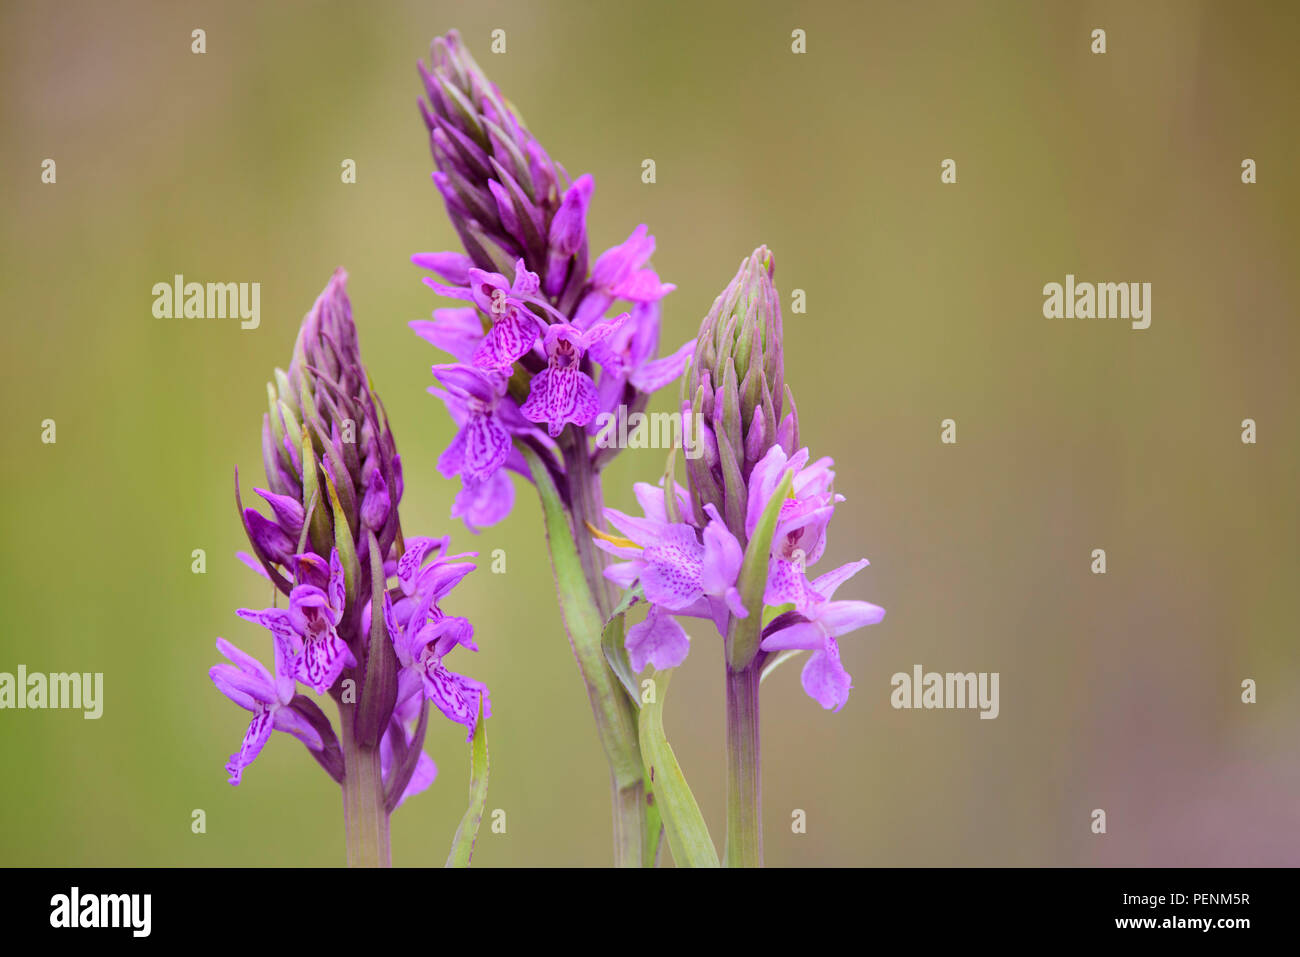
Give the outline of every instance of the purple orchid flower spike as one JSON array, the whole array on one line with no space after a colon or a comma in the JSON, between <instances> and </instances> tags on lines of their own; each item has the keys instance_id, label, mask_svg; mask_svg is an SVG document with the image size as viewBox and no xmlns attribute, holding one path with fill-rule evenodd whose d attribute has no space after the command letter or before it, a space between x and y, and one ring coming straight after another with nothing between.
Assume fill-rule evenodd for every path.
<instances>
[{"instance_id":1,"label":"purple orchid flower spike","mask_svg":"<svg viewBox=\"0 0 1300 957\"><path fill-rule=\"evenodd\" d=\"M842 566L817 578L811 588L822 598L812 604L806 613L806 620L785 624L774 620L772 630L762 639L761 648L769 652L797 649L813 651L802 672L802 685L807 694L828 710L840 711L847 700L852 681L841 662L837 639L860 628L880 622L886 616L883 608L865 601L831 600L838 587L870 563L863 559Z\"/></svg>"},{"instance_id":2,"label":"purple orchid flower spike","mask_svg":"<svg viewBox=\"0 0 1300 957\"><path fill-rule=\"evenodd\" d=\"M586 352L616 334L631 315L624 313L615 319L595 326L585 333L570 324L554 324L547 329L543 342L549 365L532 379L530 393L520 410L524 417L533 422L546 423L551 437L558 436L566 423L585 426L595 418L599 407L598 396L594 381L581 367Z\"/></svg>"},{"instance_id":3,"label":"purple orchid flower spike","mask_svg":"<svg viewBox=\"0 0 1300 957\"><path fill-rule=\"evenodd\" d=\"M276 677L272 675L259 661L219 637L216 642L218 651L232 663L214 665L208 673L219 690L231 700L254 715L239 750L232 755L225 767L231 785L239 785L243 772L261 752L274 730L279 730L297 737L312 751L321 751L326 745L318 729L293 707L293 681L285 672L286 663L280 645L276 645Z\"/></svg>"},{"instance_id":4,"label":"purple orchid flower spike","mask_svg":"<svg viewBox=\"0 0 1300 957\"><path fill-rule=\"evenodd\" d=\"M579 554L578 570L587 588L559 588L566 621L606 618L618 602L597 547L580 531L603 521L600 471L617 452L588 431L600 410L645 410L650 394L681 374L693 348L659 359L659 304L672 289L649 265L656 243L644 225L590 263L587 218L596 184L589 174L573 178L554 161L475 62L455 30L433 41L429 66L419 66L424 89L421 111L435 167L434 180L464 252L419 254L412 260L445 282L425 281L439 293L474 304L475 309L444 309L411 326L418 334L459 361L508 380L504 391L494 396L481 383L458 394L440 378L440 388L460 434L442 461L443 472L458 474L463 484L451 512L472 528L504 519L514 503L509 470L535 483L544 502L550 543L558 543L562 513ZM604 670L582 669L606 756L615 772L640 761L635 720L614 720L626 704ZM615 804L619 834L640 833L647 804L644 783L620 776ZM569 631L573 649L581 661L601 636ZM636 865L644 849L625 841L617 847L618 861ZM606 314L619 302L629 303L632 311L610 320ZM654 613L662 629L674 628L673 616ZM406 651L412 661L426 654L428 645ZM502 458L503 433L514 447ZM702 592L692 609L714 600Z\"/></svg>"},{"instance_id":5,"label":"purple orchid flower spike","mask_svg":"<svg viewBox=\"0 0 1300 957\"><path fill-rule=\"evenodd\" d=\"M444 619L437 605L472 567L447 558L448 539L403 537L399 513L404 484L401 462L385 413L363 364L343 270L338 270L303 321L287 371L276 370L263 423L262 449L268 488L256 490L270 508L271 516L243 507L236 473L236 502L253 551L242 558L287 598L287 607L237 610L239 615L270 630L276 665L273 673L220 639L217 647L235 664L215 666L210 673L219 690L255 715L242 746L226 767L234 784L276 728L298 736L342 789L349 863L374 866L390 864L389 814L399 803L431 784L437 769L422 751L428 710L423 694L413 701L396 701L401 668L416 661L450 687L439 706L454 711L479 685L466 677L443 678L437 669L448 650L436 640L453 626L473 634L466 619L450 619L435 636L426 619ZM493 482L511 453L509 427L538 431L518 414L498 407L500 378L465 365L444 369L445 398L465 428L443 459L477 483L483 470ZM454 282L469 281L473 265L463 257L443 254L424 263ZM336 700L344 733L338 736L317 704L296 689L298 684ZM389 604L395 575L404 632L390 631L378 616L379 604ZM451 321L459 347L472 342L462 313ZM424 642L414 654L411 642Z\"/></svg>"}]
</instances>

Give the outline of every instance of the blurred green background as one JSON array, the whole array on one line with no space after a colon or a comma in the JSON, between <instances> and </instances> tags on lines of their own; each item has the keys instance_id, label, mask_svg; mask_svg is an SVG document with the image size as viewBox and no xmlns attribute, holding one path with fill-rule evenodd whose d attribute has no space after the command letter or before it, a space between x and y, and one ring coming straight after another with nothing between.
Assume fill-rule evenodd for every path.
<instances>
[{"instance_id":1,"label":"blurred green background","mask_svg":"<svg viewBox=\"0 0 1300 957\"><path fill-rule=\"evenodd\" d=\"M507 832L480 837L480 865L602 865L610 860L607 772L560 624L534 496L520 483L514 515L476 538L446 518L455 489L433 470L451 424L426 388L437 353L405 328L438 304L407 257L456 245L430 177L415 65L434 35L454 26L555 158L598 182L589 220L596 251L645 222L660 241L654 265L679 288L665 303L665 345L687 339L742 257L761 242L775 250L780 290L805 289L808 313L786 316L787 361L806 443L837 460L840 506L823 568L865 555L873 564L844 591L887 607L886 621L842 641L855 689L840 715L821 711L788 667L764 685L766 851L770 865L1300 864L1299 664L1296 653L1298 353L1297 13L1292 3L341 3L5 3L0 10L3 344L4 505L0 508L0 670L104 672L105 713L0 711L0 864L335 865L343 862L340 794L296 741L277 735L236 790L221 772L247 721L207 680L217 635L264 654L266 635L233 612L266 601L265 587L232 557L244 544L232 497L232 467L259 485L264 380L288 359L298 322L337 265L346 265L364 354L393 423L407 476L404 528L508 558L507 574L474 573L447 609L474 618L482 651L457 666L493 688L491 807L507 811ZM721 644L701 625L667 702L668 731L719 844L723 829ZM394 816L395 863L441 864L465 801L468 753L457 725L433 721L427 747L441 776ZM1152 282L1153 325L1139 333L1121 321L1044 320L1041 287L1070 272L1082 280ZM889 676L919 663L927 670L1000 672L1002 715L891 709ZM152 284L187 279L262 282L262 327L152 317ZM629 450L607 474L608 504L632 507L631 483L659 475L661 453ZM958 445L940 445L940 420L958 421ZM1109 574L1090 574L1091 549L1106 548ZM1259 184L1240 183L1242 158L1257 160ZM1107 810L1108 834L1090 834L1091 809ZM957 160L958 184L940 185L942 159ZM1240 443L1244 417L1258 421L1258 445ZM1240 703L1242 679L1258 681L1258 704ZM1107 30L1108 53L1089 53L1092 29ZM207 54L190 53L192 29L207 30ZM790 53L792 29L807 30L807 54ZM45 157L57 160L57 185L39 181ZM357 184L340 183L342 159L357 161ZM44 418L57 420L57 444L39 442ZM495 28L507 31L507 54L488 52ZM658 183L641 183L642 159L656 160ZM194 548L207 550L207 574L191 574ZM807 812L807 834L790 833L793 809ZM194 808L206 810L207 834L190 833Z\"/></svg>"}]
</instances>

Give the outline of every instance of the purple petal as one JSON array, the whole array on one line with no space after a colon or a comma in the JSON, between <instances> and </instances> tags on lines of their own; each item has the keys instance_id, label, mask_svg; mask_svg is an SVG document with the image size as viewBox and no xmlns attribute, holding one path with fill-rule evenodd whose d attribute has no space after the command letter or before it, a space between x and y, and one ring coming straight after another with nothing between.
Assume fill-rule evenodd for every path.
<instances>
[{"instance_id":1,"label":"purple petal","mask_svg":"<svg viewBox=\"0 0 1300 957\"><path fill-rule=\"evenodd\" d=\"M327 693L346 666L356 666L356 659L343 640L333 631L320 636L308 638L298 659L297 679L320 694Z\"/></svg>"},{"instance_id":2,"label":"purple petal","mask_svg":"<svg viewBox=\"0 0 1300 957\"><path fill-rule=\"evenodd\" d=\"M379 469L376 469L371 476L371 480L364 496L361 509L361 519L366 526L375 530L382 529L387 518L391 503L386 484Z\"/></svg>"},{"instance_id":3,"label":"purple petal","mask_svg":"<svg viewBox=\"0 0 1300 957\"><path fill-rule=\"evenodd\" d=\"M800 650L816 650L822 648L826 640L826 634L816 622L802 621L773 632L762 639L760 646L763 651Z\"/></svg>"},{"instance_id":4,"label":"purple petal","mask_svg":"<svg viewBox=\"0 0 1300 957\"><path fill-rule=\"evenodd\" d=\"M726 527L713 504L706 504L705 510L710 520L703 533L704 554L701 575L701 583L704 593L716 597L723 597L736 583L743 559L743 551L738 541Z\"/></svg>"},{"instance_id":5,"label":"purple petal","mask_svg":"<svg viewBox=\"0 0 1300 957\"><path fill-rule=\"evenodd\" d=\"M473 355L484 337L483 327L477 310L472 308L445 308L433 310L433 320L415 320L408 323L409 327L419 336L436 347L450 354L462 363L471 363Z\"/></svg>"},{"instance_id":6,"label":"purple petal","mask_svg":"<svg viewBox=\"0 0 1300 957\"><path fill-rule=\"evenodd\" d=\"M869 561L864 559L854 562L850 562L820 576L812 582L813 589L827 600L831 599L839 586L854 576L859 571L869 565Z\"/></svg>"},{"instance_id":7,"label":"purple petal","mask_svg":"<svg viewBox=\"0 0 1300 957\"><path fill-rule=\"evenodd\" d=\"M803 668L801 681L805 692L827 710L840 711L847 701L852 684L850 676L842 666L837 644L832 639L826 641L824 648L814 652Z\"/></svg>"},{"instance_id":8,"label":"purple petal","mask_svg":"<svg viewBox=\"0 0 1300 957\"><path fill-rule=\"evenodd\" d=\"M288 707L277 708L273 713L273 727L277 730L290 734L299 739L304 745L313 750L321 750L324 746L324 742L318 730L304 717L292 708Z\"/></svg>"},{"instance_id":9,"label":"purple petal","mask_svg":"<svg viewBox=\"0 0 1300 957\"><path fill-rule=\"evenodd\" d=\"M471 740L476 727L480 696L485 689L480 683L450 671L439 662L425 672L425 696L450 720L465 725L468 729L467 741Z\"/></svg>"},{"instance_id":10,"label":"purple petal","mask_svg":"<svg viewBox=\"0 0 1300 957\"><path fill-rule=\"evenodd\" d=\"M698 600L703 593L702 582L702 562L705 549L696 541L694 530L684 525L672 525L667 528L659 543L645 549L641 579L648 601L672 610L679 610Z\"/></svg>"},{"instance_id":11,"label":"purple petal","mask_svg":"<svg viewBox=\"0 0 1300 957\"><path fill-rule=\"evenodd\" d=\"M631 383L642 392L652 393L674 381L682 375L695 350L696 340L692 339L686 342L674 353L668 356L647 362L633 372L630 378Z\"/></svg>"},{"instance_id":12,"label":"purple petal","mask_svg":"<svg viewBox=\"0 0 1300 957\"><path fill-rule=\"evenodd\" d=\"M472 260L466 255L456 252L436 252L412 254L411 262L417 266L435 272L453 286L467 286L469 270L474 266Z\"/></svg>"},{"instance_id":13,"label":"purple petal","mask_svg":"<svg viewBox=\"0 0 1300 957\"><path fill-rule=\"evenodd\" d=\"M632 669L639 674L649 663L659 670L676 667L682 663L690 650L689 638L678 622L670 615L663 612L658 605L652 603L645 620L629 629L626 638L626 648Z\"/></svg>"},{"instance_id":14,"label":"purple petal","mask_svg":"<svg viewBox=\"0 0 1300 957\"><path fill-rule=\"evenodd\" d=\"M860 628L880 622L885 616L885 608L863 601L833 601L823 604L818 610L818 619L831 635L837 637L842 636Z\"/></svg>"},{"instance_id":15,"label":"purple petal","mask_svg":"<svg viewBox=\"0 0 1300 957\"><path fill-rule=\"evenodd\" d=\"M465 437L461 474L471 479L486 480L502 467L512 446L511 436L492 414L479 414L471 416L461 434Z\"/></svg>"},{"instance_id":16,"label":"purple petal","mask_svg":"<svg viewBox=\"0 0 1300 957\"><path fill-rule=\"evenodd\" d=\"M246 508L244 514L252 545L260 553L273 563L288 565L296 548L296 539L292 539L279 525L271 521L252 508Z\"/></svg>"},{"instance_id":17,"label":"purple petal","mask_svg":"<svg viewBox=\"0 0 1300 957\"><path fill-rule=\"evenodd\" d=\"M451 513L451 518L460 518L471 531L496 524L505 518L512 509L514 501L514 489L506 470L500 470L485 480L462 479L463 487L455 499Z\"/></svg>"},{"instance_id":18,"label":"purple petal","mask_svg":"<svg viewBox=\"0 0 1300 957\"><path fill-rule=\"evenodd\" d=\"M272 717L270 711L264 709L255 714L245 734L239 751L231 756L224 769L230 776L228 780L231 785L238 785L241 781L243 769L250 765L264 747L272 732Z\"/></svg>"},{"instance_id":19,"label":"purple petal","mask_svg":"<svg viewBox=\"0 0 1300 957\"><path fill-rule=\"evenodd\" d=\"M277 523L286 534L296 540L301 531L305 516L305 511L301 502L290 496L277 494L260 488L254 488L255 493L268 502L275 514Z\"/></svg>"}]
</instances>

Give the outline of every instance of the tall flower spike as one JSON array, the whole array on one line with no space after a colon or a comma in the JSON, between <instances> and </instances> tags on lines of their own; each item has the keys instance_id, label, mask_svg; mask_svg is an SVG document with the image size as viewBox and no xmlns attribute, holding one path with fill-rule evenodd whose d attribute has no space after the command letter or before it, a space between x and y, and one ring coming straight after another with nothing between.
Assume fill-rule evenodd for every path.
<instances>
[{"instance_id":1,"label":"tall flower spike","mask_svg":"<svg viewBox=\"0 0 1300 957\"><path fill-rule=\"evenodd\" d=\"M684 383L683 414L693 414L703 427L702 443L705 454L687 462L689 485L697 513L710 502L720 510L729 529L744 543L749 475L771 446L780 444L787 454L794 454L798 431L793 401L784 385L782 320L779 296L773 283L774 259L767 247L759 247L743 262L734 278L718 297L702 323Z\"/></svg>"},{"instance_id":2,"label":"tall flower spike","mask_svg":"<svg viewBox=\"0 0 1300 957\"><path fill-rule=\"evenodd\" d=\"M381 551L386 553L398 536L397 507L403 487L400 459L381 404L372 391L361 358L356 328L346 290L347 273L339 268L302 322L287 373L278 369L268 389L269 409L264 421L263 449L271 497L262 491L276 516L273 523L249 508L243 514L253 551L282 592L289 595L296 579L293 560L305 522L309 551L323 557L337 549L347 580L353 586L362 579L368 529L374 533Z\"/></svg>"},{"instance_id":3,"label":"tall flower spike","mask_svg":"<svg viewBox=\"0 0 1300 957\"><path fill-rule=\"evenodd\" d=\"M450 217L474 266L489 272L507 274L518 259L541 278L547 295L571 309L586 280L588 260L585 214L592 190L591 177L581 177L573 184L521 122L519 116L469 54L454 29L431 43L430 65L418 64L426 93L421 105L436 171L433 178L443 196Z\"/></svg>"},{"instance_id":4,"label":"tall flower spike","mask_svg":"<svg viewBox=\"0 0 1300 957\"><path fill-rule=\"evenodd\" d=\"M275 659L274 673L220 639L217 646L233 664L215 666L209 674L221 692L254 715L241 747L226 766L233 785L277 728L300 738L343 789L349 863L389 864L388 815L402 800L431 784L437 768L422 752L430 702L473 733L482 700L484 715L490 714L486 685L448 671L441 660L456 644L476 649L468 619L446 617L437 605L473 566L444 560L448 539L402 538L398 511L403 489L402 470L391 431L363 364L342 270L338 270L303 321L287 371L276 370L264 423L263 452L270 489L258 489L272 516L243 507L236 475L236 497L255 556L248 559L288 597L287 608L240 609L237 614L270 630ZM464 430L444 459L444 468L474 475L504 462L512 451L507 427L533 428L517 416L502 427L493 404L506 386L503 377L467 366L445 367L446 401L460 410ZM337 736L320 708L297 690L297 684L337 700L344 733ZM446 256L432 262L455 279L469 279L474 267ZM408 694L413 667L432 691L420 697Z\"/></svg>"}]
</instances>

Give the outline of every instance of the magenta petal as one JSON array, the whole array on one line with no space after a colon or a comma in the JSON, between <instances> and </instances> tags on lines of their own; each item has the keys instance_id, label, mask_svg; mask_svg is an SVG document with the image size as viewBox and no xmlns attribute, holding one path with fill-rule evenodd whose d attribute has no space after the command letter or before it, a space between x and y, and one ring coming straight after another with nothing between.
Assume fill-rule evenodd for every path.
<instances>
[{"instance_id":1,"label":"magenta petal","mask_svg":"<svg viewBox=\"0 0 1300 957\"><path fill-rule=\"evenodd\" d=\"M290 537L281 526L271 521L252 508L246 508L244 513L248 530L255 550L272 562L284 565L288 565L296 548L296 541Z\"/></svg>"},{"instance_id":2,"label":"magenta petal","mask_svg":"<svg viewBox=\"0 0 1300 957\"><path fill-rule=\"evenodd\" d=\"M242 708L256 712L262 706L274 702L274 690L268 680L256 677L228 664L218 664L209 669L209 675L219 691Z\"/></svg>"},{"instance_id":3,"label":"magenta petal","mask_svg":"<svg viewBox=\"0 0 1300 957\"><path fill-rule=\"evenodd\" d=\"M584 426L595 418L598 408L598 397L594 382L574 365L564 369L550 368L539 373L532 380L530 394L520 411L530 421L547 423L549 434L553 437L559 435L566 423Z\"/></svg>"},{"instance_id":4,"label":"magenta petal","mask_svg":"<svg viewBox=\"0 0 1300 957\"><path fill-rule=\"evenodd\" d=\"M632 669L639 674L649 663L659 670L676 667L682 663L689 652L690 644L688 635L676 620L657 605L652 604L645 620L629 629L626 638L626 648Z\"/></svg>"},{"instance_id":5,"label":"magenta petal","mask_svg":"<svg viewBox=\"0 0 1300 957\"><path fill-rule=\"evenodd\" d=\"M371 480L364 496L361 509L361 517L364 524L371 529L378 530L383 528L389 512L391 501L386 484L379 469L375 469L371 476Z\"/></svg>"},{"instance_id":6,"label":"magenta petal","mask_svg":"<svg viewBox=\"0 0 1300 957\"><path fill-rule=\"evenodd\" d=\"M466 254L454 252L416 253L411 258L412 263L419 267L434 272L453 285L462 286L467 285L469 271L473 265L472 261Z\"/></svg>"},{"instance_id":7,"label":"magenta petal","mask_svg":"<svg viewBox=\"0 0 1300 957\"><path fill-rule=\"evenodd\" d=\"M526 310L510 305L503 314L494 316L494 324L473 355L474 364L484 369L507 369L518 359L530 350L538 337L538 323L535 317Z\"/></svg>"},{"instance_id":8,"label":"magenta petal","mask_svg":"<svg viewBox=\"0 0 1300 957\"><path fill-rule=\"evenodd\" d=\"M481 480L486 479L501 468L512 446L510 435L492 414L477 414L470 417L462 431L465 438L463 463L461 474L469 478Z\"/></svg>"},{"instance_id":9,"label":"magenta petal","mask_svg":"<svg viewBox=\"0 0 1300 957\"><path fill-rule=\"evenodd\" d=\"M480 697L483 687L480 683L450 671L439 662L425 671L425 693L429 700L450 720L465 725L469 730L466 741L471 740L476 726Z\"/></svg>"},{"instance_id":10,"label":"magenta petal","mask_svg":"<svg viewBox=\"0 0 1300 957\"><path fill-rule=\"evenodd\" d=\"M272 730L272 716L269 710L264 709L255 714L245 734L239 751L231 756L224 769L230 776L228 780L231 785L238 785L241 781L243 769L249 766L258 755L270 737Z\"/></svg>"},{"instance_id":11,"label":"magenta petal","mask_svg":"<svg viewBox=\"0 0 1300 957\"><path fill-rule=\"evenodd\" d=\"M500 470L484 480L463 479L463 487L455 499L451 513L451 518L461 518L471 531L496 524L507 516L512 509L514 501L514 488L506 470Z\"/></svg>"},{"instance_id":12,"label":"magenta petal","mask_svg":"<svg viewBox=\"0 0 1300 957\"><path fill-rule=\"evenodd\" d=\"M849 633L862 627L878 623L885 617L885 611L882 607L863 601L853 601L843 600L827 602L818 609L818 619L831 635L838 637Z\"/></svg>"},{"instance_id":13,"label":"magenta petal","mask_svg":"<svg viewBox=\"0 0 1300 957\"><path fill-rule=\"evenodd\" d=\"M465 458L467 439L465 429L460 429L457 433L450 444L439 457L436 464L437 471L445 478L452 479L463 473L465 466Z\"/></svg>"},{"instance_id":14,"label":"magenta petal","mask_svg":"<svg viewBox=\"0 0 1300 957\"><path fill-rule=\"evenodd\" d=\"M860 570L870 564L865 558L855 562L848 563L818 577L812 584L813 589L829 601L839 586L854 576Z\"/></svg>"},{"instance_id":15,"label":"magenta petal","mask_svg":"<svg viewBox=\"0 0 1300 957\"><path fill-rule=\"evenodd\" d=\"M674 381L681 376L695 349L696 340L692 339L683 344L674 354L647 362L634 372L630 378L631 383L642 392L654 392Z\"/></svg>"},{"instance_id":16,"label":"magenta petal","mask_svg":"<svg viewBox=\"0 0 1300 957\"><path fill-rule=\"evenodd\" d=\"M735 585L743 559L743 552L739 542L722 521L714 505L709 504L704 507L710 519L703 533L704 550L701 577L701 583L704 593L716 597L722 597Z\"/></svg>"},{"instance_id":17,"label":"magenta petal","mask_svg":"<svg viewBox=\"0 0 1300 957\"><path fill-rule=\"evenodd\" d=\"M800 613L811 617L810 606L822 597L811 589L799 564L779 558L773 557L769 565L769 573L764 595L764 602L769 605L778 605L793 604Z\"/></svg>"},{"instance_id":18,"label":"magenta petal","mask_svg":"<svg viewBox=\"0 0 1300 957\"><path fill-rule=\"evenodd\" d=\"M763 651L802 650L816 650L821 648L826 640L825 632L815 622L802 621L773 632L762 639L760 646Z\"/></svg>"},{"instance_id":19,"label":"magenta petal","mask_svg":"<svg viewBox=\"0 0 1300 957\"><path fill-rule=\"evenodd\" d=\"M801 680L805 692L827 710L839 711L847 701L852 684L850 676L841 665L838 647L833 639L828 639L823 648L814 652L803 668Z\"/></svg>"},{"instance_id":20,"label":"magenta petal","mask_svg":"<svg viewBox=\"0 0 1300 957\"><path fill-rule=\"evenodd\" d=\"M694 532L687 526L668 526L675 534L666 534L659 544L647 548L644 553L641 579L648 601L672 610L680 610L692 604L702 596L702 568L703 548L694 539Z\"/></svg>"},{"instance_id":21,"label":"magenta petal","mask_svg":"<svg viewBox=\"0 0 1300 957\"><path fill-rule=\"evenodd\" d=\"M324 742L319 731L304 717L291 707L283 707L274 710L272 722L274 729L290 734L299 739L304 745L313 750L321 750L324 746Z\"/></svg>"},{"instance_id":22,"label":"magenta petal","mask_svg":"<svg viewBox=\"0 0 1300 957\"><path fill-rule=\"evenodd\" d=\"M444 308L434 310L432 320L415 320L408 323L409 327L419 336L436 347L450 354L462 363L470 363L474 353L484 337L483 327L477 310L473 308Z\"/></svg>"},{"instance_id":23,"label":"magenta petal","mask_svg":"<svg viewBox=\"0 0 1300 957\"><path fill-rule=\"evenodd\" d=\"M335 634L332 633L307 639L298 660L297 679L321 695L331 688L345 667L356 665L355 658L344 641Z\"/></svg>"}]
</instances>

